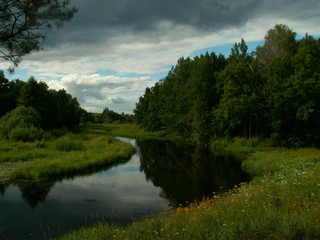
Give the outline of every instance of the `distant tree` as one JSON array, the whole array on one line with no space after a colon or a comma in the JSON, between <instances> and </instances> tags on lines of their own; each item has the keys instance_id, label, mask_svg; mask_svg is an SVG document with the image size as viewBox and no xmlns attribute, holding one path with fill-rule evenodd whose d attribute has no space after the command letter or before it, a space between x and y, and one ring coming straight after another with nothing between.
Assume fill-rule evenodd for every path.
<instances>
[{"instance_id":1,"label":"distant tree","mask_svg":"<svg viewBox=\"0 0 320 240\"><path fill-rule=\"evenodd\" d=\"M286 54L292 55L296 48L296 42L295 38L297 34L286 25L281 24L277 24L273 28L269 30L265 36L265 41L264 45L256 48L257 59L260 63L264 65L268 65L274 60L281 55Z\"/></svg>"},{"instance_id":2,"label":"distant tree","mask_svg":"<svg viewBox=\"0 0 320 240\"><path fill-rule=\"evenodd\" d=\"M118 113L114 111L109 109L110 108L105 108L101 114L101 120L105 123L110 123L118 121L118 122L122 122L124 119L123 120L121 114Z\"/></svg>"},{"instance_id":3,"label":"distant tree","mask_svg":"<svg viewBox=\"0 0 320 240\"><path fill-rule=\"evenodd\" d=\"M84 109L81 109L80 118L80 122L83 123L96 123L95 115L97 114L90 112L89 112Z\"/></svg>"},{"instance_id":4,"label":"distant tree","mask_svg":"<svg viewBox=\"0 0 320 240\"><path fill-rule=\"evenodd\" d=\"M46 30L51 28L54 26L59 28L62 27L63 23L70 20L78 10L74 7L70 7L70 1L68 0L2 0L0 4L0 57L13 63L13 67L16 67L20 62L23 56L30 54L30 53L42 50L42 45L46 36Z\"/></svg>"}]
</instances>

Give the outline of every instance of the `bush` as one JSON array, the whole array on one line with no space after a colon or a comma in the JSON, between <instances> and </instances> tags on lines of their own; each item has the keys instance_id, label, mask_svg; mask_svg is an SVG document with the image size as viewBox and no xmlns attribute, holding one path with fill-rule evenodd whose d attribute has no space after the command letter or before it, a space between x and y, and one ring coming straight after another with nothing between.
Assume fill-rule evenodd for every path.
<instances>
[{"instance_id":1,"label":"bush","mask_svg":"<svg viewBox=\"0 0 320 240\"><path fill-rule=\"evenodd\" d=\"M63 136L67 134L69 131L67 128L56 128L51 130L50 129L50 134L54 137L58 138Z\"/></svg>"},{"instance_id":2,"label":"bush","mask_svg":"<svg viewBox=\"0 0 320 240\"><path fill-rule=\"evenodd\" d=\"M14 133L11 134L15 135L19 133L20 131L23 136L22 132L26 132L26 130L25 129L32 128L31 132L34 132L34 128L40 128L41 124L41 118L39 114L35 109L27 107L21 106L20 106L3 116L0 120L0 133L1 137L8 138L12 130L16 129Z\"/></svg>"},{"instance_id":3,"label":"bush","mask_svg":"<svg viewBox=\"0 0 320 240\"><path fill-rule=\"evenodd\" d=\"M65 152L74 151L80 151L84 149L83 141L75 136L65 136L56 140L56 149L60 151L67 151Z\"/></svg>"},{"instance_id":4,"label":"bush","mask_svg":"<svg viewBox=\"0 0 320 240\"><path fill-rule=\"evenodd\" d=\"M45 132L41 129L36 128L33 126L29 126L31 127L17 127L11 130L8 137L9 137L10 140L16 141L29 142L33 142L37 140L41 140L45 135Z\"/></svg>"},{"instance_id":5,"label":"bush","mask_svg":"<svg viewBox=\"0 0 320 240\"><path fill-rule=\"evenodd\" d=\"M212 140L210 144L211 148L211 149L213 152L220 151L225 151L227 147L229 144L228 140L226 139L216 139Z\"/></svg>"}]
</instances>

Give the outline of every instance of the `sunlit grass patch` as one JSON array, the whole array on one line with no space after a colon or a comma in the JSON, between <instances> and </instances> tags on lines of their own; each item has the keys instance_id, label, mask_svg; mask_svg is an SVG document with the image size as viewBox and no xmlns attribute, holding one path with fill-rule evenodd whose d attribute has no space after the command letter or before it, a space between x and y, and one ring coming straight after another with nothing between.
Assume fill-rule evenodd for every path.
<instances>
[{"instance_id":1,"label":"sunlit grass patch","mask_svg":"<svg viewBox=\"0 0 320 240\"><path fill-rule=\"evenodd\" d=\"M47 156L47 153L39 148L36 143L10 142L12 141L3 141L1 142L0 155L0 163L3 162L18 162L27 161L38 158L43 158Z\"/></svg>"},{"instance_id":2,"label":"sunlit grass patch","mask_svg":"<svg viewBox=\"0 0 320 240\"><path fill-rule=\"evenodd\" d=\"M134 148L130 145L114 139L111 144L108 136L103 136L95 135L86 140L79 140L81 144L81 149L78 147L80 143L76 143L76 148L72 148L68 145L67 149L64 148L56 150L57 142L60 144L65 142L65 140L58 139L50 143L47 150L49 152L47 157L34 159L31 166L21 169L16 170L12 174L13 179L47 179L56 177L73 175L74 174L92 171L111 164L120 162L129 159L131 154L133 154ZM69 138L66 142L69 143Z\"/></svg>"},{"instance_id":3,"label":"sunlit grass patch","mask_svg":"<svg viewBox=\"0 0 320 240\"><path fill-rule=\"evenodd\" d=\"M128 160L135 150L130 144L121 142L110 135L93 133L80 132L76 134L69 133L60 137L28 143L8 141L2 141L0 149L0 163L1 171L6 171L6 173L0 174L0 181L18 180L45 179L73 175L92 171Z\"/></svg>"}]
</instances>

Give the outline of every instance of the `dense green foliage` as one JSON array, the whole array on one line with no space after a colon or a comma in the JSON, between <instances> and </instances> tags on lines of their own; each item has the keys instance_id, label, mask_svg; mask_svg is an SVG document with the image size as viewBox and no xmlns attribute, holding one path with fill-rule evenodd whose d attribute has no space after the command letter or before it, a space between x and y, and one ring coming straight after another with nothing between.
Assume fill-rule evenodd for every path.
<instances>
[{"instance_id":1,"label":"dense green foliage","mask_svg":"<svg viewBox=\"0 0 320 240\"><path fill-rule=\"evenodd\" d=\"M41 123L42 123L40 114L34 109L30 107L20 106L8 113L0 119L0 138L10 139L14 141L31 142L45 138L48 136L41 128Z\"/></svg>"},{"instance_id":2,"label":"dense green foliage","mask_svg":"<svg viewBox=\"0 0 320 240\"><path fill-rule=\"evenodd\" d=\"M177 65L171 69L167 76L150 88L146 89L144 94L139 100L134 111L138 123L147 130L165 130L178 133L185 137L205 141L217 137L250 137L271 138L274 145L291 147L304 146L313 146L320 147L320 121L320 40L308 35L296 41L296 33L284 25L277 25L266 33L264 45L257 47L256 52L248 53L248 48L244 39L234 45L228 58L214 53L209 53L193 58L179 58Z\"/></svg>"},{"instance_id":3,"label":"dense green foliage","mask_svg":"<svg viewBox=\"0 0 320 240\"><path fill-rule=\"evenodd\" d=\"M74 98L64 90L60 90L58 91L49 89L45 82L37 81L32 77L27 82L19 81L21 80L10 81L4 77L3 72L0 72L0 100L1 104L0 109L0 136L7 138L11 136L13 140L31 141L40 138L41 140L41 129L45 130L49 130L57 128L71 128L77 126L80 122L80 118L85 111L81 108L76 98Z\"/></svg>"},{"instance_id":4,"label":"dense green foliage","mask_svg":"<svg viewBox=\"0 0 320 240\"><path fill-rule=\"evenodd\" d=\"M80 107L78 101L63 89L58 91L49 89L46 82L38 81L32 77L26 82L18 80L9 81L1 70L0 73L0 137L20 141L32 141L46 137L43 131L49 131L54 137L59 131L56 129L72 128L76 127L81 123L134 123L134 116L130 114L118 113L107 108L104 109L102 113L96 113L88 112Z\"/></svg>"},{"instance_id":5,"label":"dense green foliage","mask_svg":"<svg viewBox=\"0 0 320 240\"><path fill-rule=\"evenodd\" d=\"M132 114L128 114L122 113L120 114L108 108L105 108L101 113L83 112L81 119L81 122L84 123L129 123L133 123L134 121L134 117Z\"/></svg>"}]
</instances>

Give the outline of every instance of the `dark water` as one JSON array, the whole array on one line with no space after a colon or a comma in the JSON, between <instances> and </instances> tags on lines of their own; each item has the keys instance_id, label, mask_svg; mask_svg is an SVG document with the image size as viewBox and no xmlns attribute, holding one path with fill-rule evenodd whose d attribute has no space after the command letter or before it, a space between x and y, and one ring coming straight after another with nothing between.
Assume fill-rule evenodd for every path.
<instances>
[{"instance_id":1,"label":"dark water","mask_svg":"<svg viewBox=\"0 0 320 240\"><path fill-rule=\"evenodd\" d=\"M0 239L45 239L58 236L68 231L84 226L89 226L96 222L104 222L116 225L126 225L135 220L158 214L170 205L176 205L200 199L204 196L209 196L216 192L229 189L239 183L247 180L247 176L241 171L239 159L232 156L212 156L206 151L197 149L192 147L178 146L169 142L152 140L144 141L137 143L133 140L123 139L137 146L137 152L127 163L104 170L94 174L56 181L18 183L4 186L0 186Z\"/></svg>"}]
</instances>

